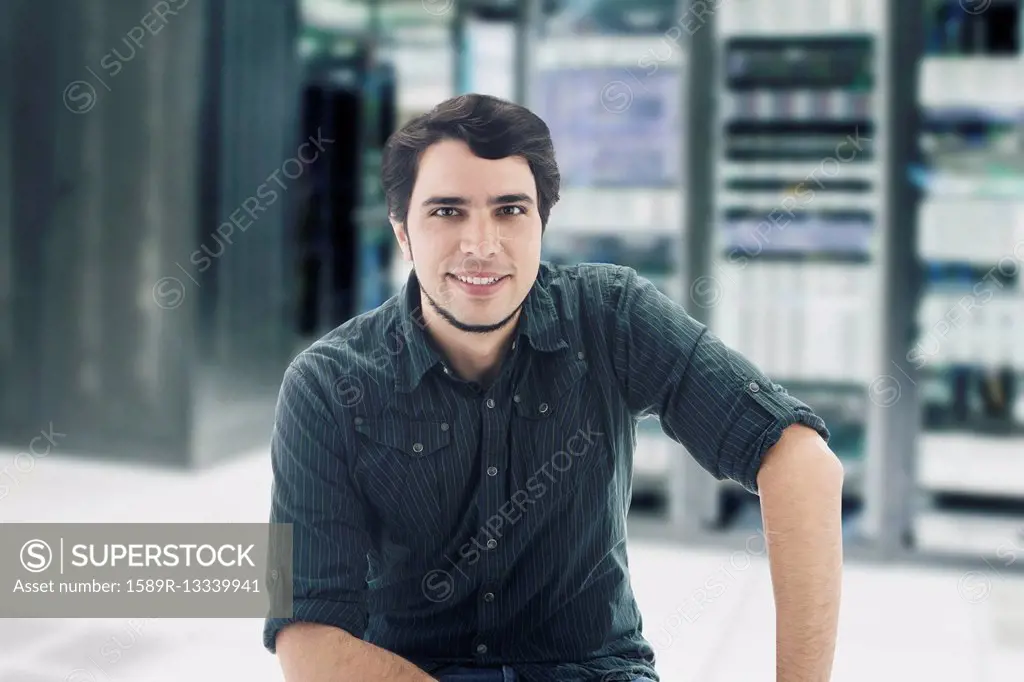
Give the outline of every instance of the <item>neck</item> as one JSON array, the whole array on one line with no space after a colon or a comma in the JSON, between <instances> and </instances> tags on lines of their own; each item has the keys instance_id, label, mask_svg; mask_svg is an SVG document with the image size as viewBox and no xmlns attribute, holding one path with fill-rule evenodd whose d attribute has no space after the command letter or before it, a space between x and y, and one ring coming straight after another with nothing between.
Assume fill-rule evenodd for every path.
<instances>
[{"instance_id":1,"label":"neck","mask_svg":"<svg viewBox=\"0 0 1024 682\"><path fill-rule=\"evenodd\" d=\"M520 312L499 330L486 333L472 333L455 328L429 305L422 309L427 333L446 359L450 367L461 379L482 384L489 384L498 374L511 345Z\"/></svg>"}]
</instances>

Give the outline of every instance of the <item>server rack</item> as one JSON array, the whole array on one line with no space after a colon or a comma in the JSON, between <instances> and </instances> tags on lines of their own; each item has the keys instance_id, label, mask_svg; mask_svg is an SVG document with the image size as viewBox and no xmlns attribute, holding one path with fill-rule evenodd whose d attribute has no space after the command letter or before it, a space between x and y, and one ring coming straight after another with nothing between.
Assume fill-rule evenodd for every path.
<instances>
[{"instance_id":1,"label":"server rack","mask_svg":"<svg viewBox=\"0 0 1024 682\"><path fill-rule=\"evenodd\" d=\"M259 195L258 212L252 209L255 193L296 154L297 142L284 134L294 124L294 44L297 22L293 3L206 2L185 13L134 62L100 65L104 37L139 19L130 5L109 2L57 7L55 3L19 2L9 9L11 55L36 60L38 68L11 74L14 106L5 122L11 157L20 160L18 173L8 174L10 275L3 274L4 340L0 362L0 439L20 447L43 423L69 435L60 445L64 454L187 467L205 466L260 444L260 426L272 420L276 388L287 359L284 268L286 192ZM55 107L52 95L70 85L78 97Z\"/></svg>"},{"instance_id":2,"label":"server rack","mask_svg":"<svg viewBox=\"0 0 1024 682\"><path fill-rule=\"evenodd\" d=\"M854 384L860 400L860 463L846 462L851 491L861 505L858 518L844 520L848 558L971 567L957 586L965 598L975 597L995 579L1024 566L1024 499L1022 480L1024 403L1021 399L1022 299L1024 188L1019 139L1024 110L1020 1L969 3L921 0L882 3L853 1L827 6L849 19L868 6L874 50L874 153L871 164L873 226L863 267L871 271L863 292L877 321L866 341L870 352ZM727 168L715 172L714 218L708 240L692 229L688 243L696 254L691 288L702 293L711 327L735 342L737 334L715 316L726 291L695 280L722 276L729 252L724 208L743 195L727 185L741 178ZM736 0L715 15L721 43L715 53L718 84L728 75L729 36L735 36L736 15L761 32L784 26L775 39L805 39L835 19L821 14L827 8L792 8L794 15L769 17L779 6L756 0ZM723 524L723 505L690 494L684 540L736 547L750 531ZM720 118L737 111L722 88ZM711 168L719 168L725 135L717 138ZM820 413L827 394L805 395ZM938 54L952 40L959 55ZM771 375L777 368L754 355ZM832 446L844 456L842 440ZM702 265L699 253L711 254Z\"/></svg>"},{"instance_id":3,"label":"server rack","mask_svg":"<svg viewBox=\"0 0 1024 682\"><path fill-rule=\"evenodd\" d=\"M331 53L312 56L307 62L303 96L304 136L321 134L334 141L312 167L305 186L304 206L296 225L296 238L302 255L300 259L299 328L305 340L318 337L348 319L383 302L389 294L387 275L389 271L392 239L383 205L379 180L380 150L395 121L394 77L391 65L378 60L371 40L364 37L336 43Z\"/></svg>"},{"instance_id":4,"label":"server rack","mask_svg":"<svg viewBox=\"0 0 1024 682\"><path fill-rule=\"evenodd\" d=\"M865 503L864 473L873 454L867 446L874 378L881 363L877 340L880 335L881 242L886 229L884 176L886 165L886 15L882 0L818 3L776 3L741 0L721 5L716 16L715 75L718 108L712 129L714 194L709 266L693 287L703 292L711 330L824 417L832 432L832 449L842 458L848 476L844 492L853 513ZM710 496L693 500L690 513L702 531L757 529L761 521L756 497L725 481ZM852 513L844 527L849 534L859 531Z\"/></svg>"},{"instance_id":5,"label":"server rack","mask_svg":"<svg viewBox=\"0 0 1024 682\"><path fill-rule=\"evenodd\" d=\"M916 382L920 406L920 430L912 479L913 503L908 512L906 541L901 549L931 557L980 559L996 572L1021 566L1017 559L1024 550L1024 276L1024 62L1020 1L979 3L925 2L916 20L923 54L919 64L913 155L905 171L914 189L916 234L912 245L918 265L916 333L901 359Z\"/></svg>"}]
</instances>

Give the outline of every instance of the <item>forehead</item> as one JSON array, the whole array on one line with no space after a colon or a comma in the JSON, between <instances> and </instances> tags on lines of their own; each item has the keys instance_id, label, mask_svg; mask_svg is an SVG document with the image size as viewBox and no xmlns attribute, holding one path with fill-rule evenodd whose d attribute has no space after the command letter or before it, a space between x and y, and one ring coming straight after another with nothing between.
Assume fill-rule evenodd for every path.
<instances>
[{"instance_id":1,"label":"forehead","mask_svg":"<svg viewBox=\"0 0 1024 682\"><path fill-rule=\"evenodd\" d=\"M515 156L491 160L475 156L465 142L452 140L444 140L428 147L421 156L413 195L434 195L439 194L464 195L480 193L504 194L509 193L523 193L533 196L535 192L534 178L528 163L523 157Z\"/></svg>"}]
</instances>

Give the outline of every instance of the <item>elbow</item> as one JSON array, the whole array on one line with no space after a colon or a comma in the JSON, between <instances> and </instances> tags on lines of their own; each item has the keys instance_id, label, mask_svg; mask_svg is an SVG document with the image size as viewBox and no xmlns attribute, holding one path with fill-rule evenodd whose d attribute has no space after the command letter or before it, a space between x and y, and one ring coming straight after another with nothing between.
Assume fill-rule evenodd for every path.
<instances>
[{"instance_id":1,"label":"elbow","mask_svg":"<svg viewBox=\"0 0 1024 682\"><path fill-rule=\"evenodd\" d=\"M845 469L841 460L833 453L830 450L825 458L824 456L821 466L822 471L818 478L820 484L824 490L830 493L832 497L841 499L845 480Z\"/></svg>"},{"instance_id":2,"label":"elbow","mask_svg":"<svg viewBox=\"0 0 1024 682\"><path fill-rule=\"evenodd\" d=\"M830 451L831 457L834 463L835 473L838 485L842 487L845 481L846 473L845 468L840 458Z\"/></svg>"},{"instance_id":3,"label":"elbow","mask_svg":"<svg viewBox=\"0 0 1024 682\"><path fill-rule=\"evenodd\" d=\"M816 457L812 456L811 460L815 469L819 470L822 483L834 488L841 488L845 480L846 472L842 460L818 437L821 441L819 450Z\"/></svg>"}]
</instances>

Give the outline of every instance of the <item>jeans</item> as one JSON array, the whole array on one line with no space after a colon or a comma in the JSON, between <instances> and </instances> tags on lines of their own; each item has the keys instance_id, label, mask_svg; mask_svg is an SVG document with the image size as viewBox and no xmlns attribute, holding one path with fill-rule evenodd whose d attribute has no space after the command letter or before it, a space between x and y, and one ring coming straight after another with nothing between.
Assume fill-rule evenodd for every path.
<instances>
[{"instance_id":1,"label":"jeans","mask_svg":"<svg viewBox=\"0 0 1024 682\"><path fill-rule=\"evenodd\" d=\"M481 669L477 668L469 668L454 666L442 670L436 673L440 682L518 682L519 678L511 667L505 666L498 668Z\"/></svg>"},{"instance_id":2,"label":"jeans","mask_svg":"<svg viewBox=\"0 0 1024 682\"><path fill-rule=\"evenodd\" d=\"M434 674L439 676L439 682L518 682L519 678L511 667L503 666L502 668L480 669L457 667L448 667ZM652 682L647 677L637 677L632 682Z\"/></svg>"}]
</instances>

